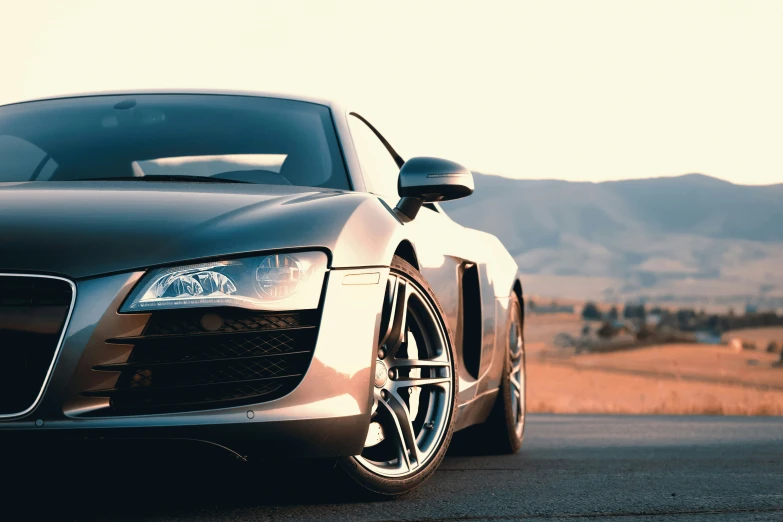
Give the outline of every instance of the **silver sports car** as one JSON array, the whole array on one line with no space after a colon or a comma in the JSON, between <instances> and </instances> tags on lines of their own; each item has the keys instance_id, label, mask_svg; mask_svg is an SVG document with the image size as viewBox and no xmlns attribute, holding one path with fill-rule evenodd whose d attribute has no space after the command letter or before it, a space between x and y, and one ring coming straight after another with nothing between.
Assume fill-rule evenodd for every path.
<instances>
[{"instance_id":1,"label":"silver sports car","mask_svg":"<svg viewBox=\"0 0 783 522\"><path fill-rule=\"evenodd\" d=\"M525 366L522 289L515 262L496 237L453 223L438 203L472 194L472 173L454 162L424 156L404 160L363 116L332 102L299 97L235 92L153 92L87 94L0 106L0 440L34 445L96 438L196 440L221 447L243 459L263 460L271 456L335 459L339 471L369 492L393 497L426 481L440 464L455 432L484 451L510 453L521 447L525 415Z\"/></svg>"}]
</instances>

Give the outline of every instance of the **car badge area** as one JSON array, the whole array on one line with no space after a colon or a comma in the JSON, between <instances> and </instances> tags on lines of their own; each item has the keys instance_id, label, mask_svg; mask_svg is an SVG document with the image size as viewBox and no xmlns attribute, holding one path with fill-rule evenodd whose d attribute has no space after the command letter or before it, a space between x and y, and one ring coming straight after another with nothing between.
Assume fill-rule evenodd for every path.
<instances>
[{"instance_id":1,"label":"car badge area","mask_svg":"<svg viewBox=\"0 0 783 522\"><path fill-rule=\"evenodd\" d=\"M380 360L376 360L376 364L374 382L376 388L382 388L386 384L388 377L388 370L384 362Z\"/></svg>"}]
</instances>

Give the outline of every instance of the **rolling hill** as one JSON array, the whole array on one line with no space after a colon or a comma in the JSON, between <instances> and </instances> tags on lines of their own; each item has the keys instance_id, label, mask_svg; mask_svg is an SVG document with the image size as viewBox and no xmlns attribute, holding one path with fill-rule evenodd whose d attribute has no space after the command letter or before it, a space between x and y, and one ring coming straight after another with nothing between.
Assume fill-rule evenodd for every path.
<instances>
[{"instance_id":1,"label":"rolling hill","mask_svg":"<svg viewBox=\"0 0 783 522\"><path fill-rule=\"evenodd\" d=\"M735 303L753 300L783 307L783 184L767 186L744 186L697 174L675 177L596 183L582 183L548 180L517 180L476 173L476 191L472 197L444 204L447 213L458 223L495 234L505 243L525 275L528 292L555 297L619 300L644 297L659 301L689 301L703 303Z\"/></svg>"}]
</instances>

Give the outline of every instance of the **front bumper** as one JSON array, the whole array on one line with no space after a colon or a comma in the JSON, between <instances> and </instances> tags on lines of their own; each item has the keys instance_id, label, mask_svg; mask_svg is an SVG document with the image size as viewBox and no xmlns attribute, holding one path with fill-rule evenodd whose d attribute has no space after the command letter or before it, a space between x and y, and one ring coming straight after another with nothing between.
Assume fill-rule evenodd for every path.
<instances>
[{"instance_id":1,"label":"front bumper","mask_svg":"<svg viewBox=\"0 0 783 522\"><path fill-rule=\"evenodd\" d=\"M90 439L148 439L199 440L226 447L242 455L309 457L328 457L354 455L361 452L369 423L372 400L372 375L382 299L388 268L331 270L326 287L320 326L311 364L300 384L290 394L275 400L255 404L208 410L146 415L94 416L107 405L98 399L81 396L87 382L94 383L96 376L92 367L114 347L105 340L116 337L139 335L149 318L147 314L116 314L117 309L142 273L122 274L77 282L77 299L58 358L41 400L35 409L23 417L0 420L0 441L12 439L35 445L57 440ZM377 284L344 284L346 275L378 273ZM365 278L351 278L350 282L376 280Z\"/></svg>"}]
</instances>

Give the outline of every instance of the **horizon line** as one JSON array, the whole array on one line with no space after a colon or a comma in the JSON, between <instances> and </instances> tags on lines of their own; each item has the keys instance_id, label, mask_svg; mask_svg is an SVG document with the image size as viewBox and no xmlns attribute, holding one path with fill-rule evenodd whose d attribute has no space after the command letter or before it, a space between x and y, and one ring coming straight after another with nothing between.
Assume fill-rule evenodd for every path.
<instances>
[{"instance_id":1,"label":"horizon line","mask_svg":"<svg viewBox=\"0 0 783 522\"><path fill-rule=\"evenodd\" d=\"M471 170L473 174L498 177L518 181L555 181L567 183L577 183L596 184L639 181L666 179L675 179L689 177L701 177L735 186L754 187L772 187L783 186L783 182L767 184L758 184L738 183L715 176L696 172L674 175L649 176L647 177L610 179L598 181L582 180L569 180L561 178L540 178L514 177L506 174L493 172L486 172L479 170Z\"/></svg>"}]
</instances>

